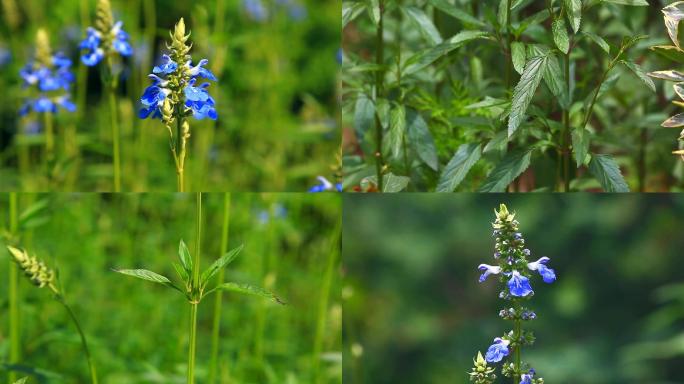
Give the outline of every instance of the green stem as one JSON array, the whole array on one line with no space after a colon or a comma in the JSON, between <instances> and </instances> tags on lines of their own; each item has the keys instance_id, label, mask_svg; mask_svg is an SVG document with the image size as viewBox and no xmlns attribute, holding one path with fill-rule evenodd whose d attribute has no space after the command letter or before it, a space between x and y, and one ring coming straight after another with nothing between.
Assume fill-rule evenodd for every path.
<instances>
[{"instance_id":1,"label":"green stem","mask_svg":"<svg viewBox=\"0 0 684 384\"><path fill-rule=\"evenodd\" d=\"M569 192L570 188L570 126L569 109L563 109L563 119L564 127L562 137L563 174L564 186L564 192ZM564 56L566 89L570 96L570 51Z\"/></svg>"},{"instance_id":2,"label":"green stem","mask_svg":"<svg viewBox=\"0 0 684 384\"><path fill-rule=\"evenodd\" d=\"M512 67L513 69L512 60L512 55L511 50L512 43L511 26L511 16L512 0L507 0L506 37L506 69L505 75L506 89L510 91L512 84Z\"/></svg>"},{"instance_id":3,"label":"green stem","mask_svg":"<svg viewBox=\"0 0 684 384\"><path fill-rule=\"evenodd\" d=\"M514 379L514 383L519 383L521 379L521 347L522 349L521 341L522 337L521 332L521 322L519 318L516 317L514 326L515 328L514 332L514 336L516 340L516 346L514 354L514 373L513 375ZM516 313L520 314L521 304L516 300L515 301Z\"/></svg>"},{"instance_id":4,"label":"green stem","mask_svg":"<svg viewBox=\"0 0 684 384\"><path fill-rule=\"evenodd\" d=\"M195 361L196 343L197 325L198 303L191 303L190 330L190 340L188 358L188 369L187 384L194 384L194 373Z\"/></svg>"},{"instance_id":5,"label":"green stem","mask_svg":"<svg viewBox=\"0 0 684 384\"><path fill-rule=\"evenodd\" d=\"M192 295L190 319L190 335L188 359L188 371L187 384L194 384L194 376L197 330L198 305L201 299L200 285L199 283L201 239L202 215L202 195L199 191L196 195L197 200L196 211L196 240L195 245L194 260L192 268Z\"/></svg>"},{"instance_id":6,"label":"green stem","mask_svg":"<svg viewBox=\"0 0 684 384\"><path fill-rule=\"evenodd\" d=\"M382 149L383 133L383 128L378 114L376 112L375 117L376 141L376 151L375 155L376 167L376 171L378 191L382 193L383 187L383 177L382 173L383 163ZM384 63L384 16L385 0L379 0L380 13L376 36L376 64L381 67ZM375 97L376 105L383 92L384 75L384 71L379 70L376 72L375 85Z\"/></svg>"},{"instance_id":7,"label":"green stem","mask_svg":"<svg viewBox=\"0 0 684 384\"><path fill-rule=\"evenodd\" d=\"M219 351L220 326L222 306L222 291L218 290L215 295L214 313L212 331L212 344L208 383L212 384L217 382L218 353ZM226 254L228 246L230 217L230 193L224 193L224 211L222 229L222 234L220 248L220 255ZM224 279L224 271L223 267L218 273L217 280L217 284L221 284Z\"/></svg>"},{"instance_id":8,"label":"green stem","mask_svg":"<svg viewBox=\"0 0 684 384\"><path fill-rule=\"evenodd\" d=\"M113 143L113 157L114 179L114 192L121 192L121 177L120 154L120 135L117 115L118 111L117 106L115 90L114 86L110 84L108 92L111 120L111 124Z\"/></svg>"},{"instance_id":9,"label":"green stem","mask_svg":"<svg viewBox=\"0 0 684 384\"><path fill-rule=\"evenodd\" d=\"M19 317L18 304L18 268L15 262L10 259L9 264L9 285L8 289L9 297L9 333L10 343L9 362L12 364L20 363L20 351ZM12 192L9 196L10 232L13 237L18 236L18 197L16 192ZM9 371L9 380L10 384L14 383L17 379L15 371Z\"/></svg>"},{"instance_id":10,"label":"green stem","mask_svg":"<svg viewBox=\"0 0 684 384\"><path fill-rule=\"evenodd\" d=\"M44 112L43 114L45 133L44 131L45 137L46 161L52 161L54 154L54 130L53 125L52 116L51 112Z\"/></svg>"},{"instance_id":11,"label":"green stem","mask_svg":"<svg viewBox=\"0 0 684 384\"><path fill-rule=\"evenodd\" d=\"M647 172L646 161L646 148L648 141L648 132L646 128L642 128L640 135L639 147L638 168L638 182L639 192L645 192L646 186L646 176Z\"/></svg>"},{"instance_id":12,"label":"green stem","mask_svg":"<svg viewBox=\"0 0 684 384\"><path fill-rule=\"evenodd\" d=\"M91 384L97 384L98 382L95 366L91 355L88 346L85 335L75 315L70 307L64 300L62 296L55 291L57 295L57 301L61 303L65 308L77 329L78 333L79 333L82 344L89 368L91 379Z\"/></svg>"}]
</instances>

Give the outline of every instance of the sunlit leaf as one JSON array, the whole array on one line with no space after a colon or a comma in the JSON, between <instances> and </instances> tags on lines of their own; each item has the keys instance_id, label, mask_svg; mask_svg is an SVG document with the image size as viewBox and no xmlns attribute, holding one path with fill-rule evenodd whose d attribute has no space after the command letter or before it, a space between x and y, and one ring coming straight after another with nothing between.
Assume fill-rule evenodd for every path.
<instances>
[{"instance_id":1,"label":"sunlit leaf","mask_svg":"<svg viewBox=\"0 0 684 384\"><path fill-rule=\"evenodd\" d=\"M418 26L421 33L434 45L438 44L442 42L442 37L430 18L419 8L410 6L402 7L401 8L407 16L414 24Z\"/></svg>"},{"instance_id":2,"label":"sunlit leaf","mask_svg":"<svg viewBox=\"0 0 684 384\"><path fill-rule=\"evenodd\" d=\"M443 170L436 191L439 192L452 192L455 190L465 177L474 164L480 159L481 153L481 145L474 143L460 145L458 149L452 158Z\"/></svg>"},{"instance_id":3,"label":"sunlit leaf","mask_svg":"<svg viewBox=\"0 0 684 384\"><path fill-rule=\"evenodd\" d=\"M669 118L661 124L663 127L670 128L676 128L684 126L684 113L680 114L678 114Z\"/></svg>"},{"instance_id":4,"label":"sunlit leaf","mask_svg":"<svg viewBox=\"0 0 684 384\"><path fill-rule=\"evenodd\" d=\"M514 90L510 116L508 124L508 133L509 137L513 135L525 118L525 114L530 103L540 83L547 64L547 56L538 56L530 59L527 63L520 79Z\"/></svg>"},{"instance_id":5,"label":"sunlit leaf","mask_svg":"<svg viewBox=\"0 0 684 384\"><path fill-rule=\"evenodd\" d=\"M113 269L113 271L119 273L130 276L138 278L144 280L168 286L182 292L182 290L175 286L169 279L164 276L148 270L142 269Z\"/></svg>"},{"instance_id":6,"label":"sunlit leaf","mask_svg":"<svg viewBox=\"0 0 684 384\"><path fill-rule=\"evenodd\" d=\"M582 0L564 0L564 6L568 20L573 31L576 34L579 30L581 25L582 11Z\"/></svg>"},{"instance_id":7,"label":"sunlit leaf","mask_svg":"<svg viewBox=\"0 0 684 384\"><path fill-rule=\"evenodd\" d=\"M471 24L479 27L483 27L487 24L467 13L461 9L461 7L452 4L447 0L429 0L429 3L438 9L444 12L466 24Z\"/></svg>"},{"instance_id":8,"label":"sunlit leaf","mask_svg":"<svg viewBox=\"0 0 684 384\"><path fill-rule=\"evenodd\" d=\"M284 302L272 293L262 288L254 286L247 284L241 284L229 282L230 283L223 283L214 288L210 293L216 290L220 290L228 292L232 292L242 294L255 296L271 300L279 304L284 304Z\"/></svg>"},{"instance_id":9,"label":"sunlit leaf","mask_svg":"<svg viewBox=\"0 0 684 384\"><path fill-rule=\"evenodd\" d=\"M553 21L552 25L552 29L553 39L556 46L559 50L565 54L569 53L569 38L564 18L558 18Z\"/></svg>"},{"instance_id":10,"label":"sunlit leaf","mask_svg":"<svg viewBox=\"0 0 684 384\"><path fill-rule=\"evenodd\" d=\"M525 47L524 43L515 41L511 43L511 48L512 60L514 68L518 74L522 74L523 72L526 60L526 56Z\"/></svg>"},{"instance_id":11,"label":"sunlit leaf","mask_svg":"<svg viewBox=\"0 0 684 384\"><path fill-rule=\"evenodd\" d=\"M680 82L684 82L684 73L674 70L668 70L664 71L657 71L648 73L648 76L664 80L671 81Z\"/></svg>"}]
</instances>

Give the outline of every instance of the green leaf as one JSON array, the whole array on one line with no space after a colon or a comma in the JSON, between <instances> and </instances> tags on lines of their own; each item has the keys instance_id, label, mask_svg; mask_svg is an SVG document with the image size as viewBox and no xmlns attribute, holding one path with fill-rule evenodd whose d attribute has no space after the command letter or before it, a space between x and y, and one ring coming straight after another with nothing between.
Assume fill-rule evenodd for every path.
<instances>
[{"instance_id":1,"label":"green leaf","mask_svg":"<svg viewBox=\"0 0 684 384\"><path fill-rule=\"evenodd\" d=\"M188 275L192 274L193 264L191 256L189 251L186 245L181 238L179 245L178 253L181 264L188 274Z\"/></svg>"},{"instance_id":2,"label":"green leaf","mask_svg":"<svg viewBox=\"0 0 684 384\"><path fill-rule=\"evenodd\" d=\"M269 299L279 304L283 304L285 303L272 293L262 288L246 284L241 284L229 282L221 284L207 293L208 294L216 290L220 290L230 292L238 293L247 295L251 295L264 298Z\"/></svg>"},{"instance_id":3,"label":"green leaf","mask_svg":"<svg viewBox=\"0 0 684 384\"><path fill-rule=\"evenodd\" d=\"M479 192L505 192L508 185L512 182L529 167L532 153L532 149L526 150L518 150L509 152L495 167L491 172L483 184L479 189Z\"/></svg>"},{"instance_id":4,"label":"green leaf","mask_svg":"<svg viewBox=\"0 0 684 384\"><path fill-rule=\"evenodd\" d=\"M547 63L547 56L538 56L530 59L525 66L523 73L519 81L514 90L510 116L508 124L508 134L510 138L516 131L525 118L525 114L543 76Z\"/></svg>"},{"instance_id":5,"label":"green leaf","mask_svg":"<svg viewBox=\"0 0 684 384\"><path fill-rule=\"evenodd\" d=\"M500 0L498 11L498 18L497 18L499 25L503 28L501 28L503 31L507 24L508 16L508 0Z\"/></svg>"},{"instance_id":6,"label":"green leaf","mask_svg":"<svg viewBox=\"0 0 684 384\"><path fill-rule=\"evenodd\" d=\"M230 251L218 259L206 270L202 273L201 278L201 286L203 286L220 270L224 268L234 260L239 254L243 250L243 245L240 246Z\"/></svg>"},{"instance_id":7,"label":"green leaf","mask_svg":"<svg viewBox=\"0 0 684 384\"><path fill-rule=\"evenodd\" d=\"M370 0L370 1L367 5L367 9L370 17L372 21L376 26L379 24L381 12L379 1L380 0Z\"/></svg>"},{"instance_id":8,"label":"green leaf","mask_svg":"<svg viewBox=\"0 0 684 384\"><path fill-rule=\"evenodd\" d=\"M589 170L597 179L602 186L605 192L629 192L629 188L624 179L617 164L611 156L600 154L594 154L589 164Z\"/></svg>"},{"instance_id":9,"label":"green leaf","mask_svg":"<svg viewBox=\"0 0 684 384\"><path fill-rule=\"evenodd\" d=\"M22 378L14 382L14 384L25 384L27 382L28 378L29 377L26 377Z\"/></svg>"},{"instance_id":10,"label":"green leaf","mask_svg":"<svg viewBox=\"0 0 684 384\"><path fill-rule=\"evenodd\" d=\"M581 33L591 40L601 48L604 52L609 53L610 53L610 45L601 37L593 33L584 31Z\"/></svg>"},{"instance_id":11,"label":"green leaf","mask_svg":"<svg viewBox=\"0 0 684 384\"><path fill-rule=\"evenodd\" d=\"M523 72L526 60L526 56L525 47L524 43L516 41L511 43L512 60L514 68L518 74L522 74Z\"/></svg>"},{"instance_id":12,"label":"green leaf","mask_svg":"<svg viewBox=\"0 0 684 384\"><path fill-rule=\"evenodd\" d=\"M673 88L675 92L680 98L680 99L684 100L684 83L677 83L673 85Z\"/></svg>"},{"instance_id":13,"label":"green leaf","mask_svg":"<svg viewBox=\"0 0 684 384\"><path fill-rule=\"evenodd\" d=\"M473 16L460 9L460 7L452 4L445 0L429 0L429 3L435 7L443 12L448 14L466 24L470 24L475 25L479 27L483 27L487 25L486 24Z\"/></svg>"},{"instance_id":14,"label":"green leaf","mask_svg":"<svg viewBox=\"0 0 684 384\"><path fill-rule=\"evenodd\" d=\"M365 94L359 94L354 109L354 128L358 138L363 138L368 130L373 126L375 117L375 106L372 100L368 98Z\"/></svg>"},{"instance_id":15,"label":"green leaf","mask_svg":"<svg viewBox=\"0 0 684 384\"><path fill-rule=\"evenodd\" d=\"M344 29L347 24L352 21L366 9L366 5L362 2L343 2L342 7L342 28Z\"/></svg>"},{"instance_id":16,"label":"green leaf","mask_svg":"<svg viewBox=\"0 0 684 384\"><path fill-rule=\"evenodd\" d=\"M175 286L169 279L164 276L148 270L142 269L113 269L114 272L120 273L126 275L131 276L148 281L161 284L175 289L182 292L182 290Z\"/></svg>"},{"instance_id":17,"label":"green leaf","mask_svg":"<svg viewBox=\"0 0 684 384\"><path fill-rule=\"evenodd\" d=\"M187 284L189 282L190 278L188 273L179 263L173 262L172 264L177 274L181 280Z\"/></svg>"},{"instance_id":18,"label":"green leaf","mask_svg":"<svg viewBox=\"0 0 684 384\"><path fill-rule=\"evenodd\" d=\"M590 140L590 135L589 131L584 128L573 129L571 136L572 136L573 153L578 168L585 163L585 160L589 150Z\"/></svg>"},{"instance_id":19,"label":"green leaf","mask_svg":"<svg viewBox=\"0 0 684 384\"><path fill-rule=\"evenodd\" d=\"M664 80L671 81L680 82L684 82L684 73L674 70L668 70L664 71L657 71L648 73L648 76Z\"/></svg>"},{"instance_id":20,"label":"green leaf","mask_svg":"<svg viewBox=\"0 0 684 384\"><path fill-rule=\"evenodd\" d=\"M442 172L436 191L439 192L453 192L462 181L472 167L481 157L481 144L470 143L470 144L461 144L452 158Z\"/></svg>"},{"instance_id":21,"label":"green leaf","mask_svg":"<svg viewBox=\"0 0 684 384\"><path fill-rule=\"evenodd\" d=\"M544 79L549 89L556 98L560 105L565 111L570 107L570 101L567 86L562 72L561 71L559 62L555 55L549 55L547 64L544 73Z\"/></svg>"},{"instance_id":22,"label":"green leaf","mask_svg":"<svg viewBox=\"0 0 684 384\"><path fill-rule=\"evenodd\" d=\"M581 25L582 11L582 0L565 0L564 3L566 14L570 25L574 33L577 33L579 30Z\"/></svg>"},{"instance_id":23,"label":"green leaf","mask_svg":"<svg viewBox=\"0 0 684 384\"><path fill-rule=\"evenodd\" d=\"M405 75L409 75L420 71L445 55L467 43L476 39L486 38L488 34L482 31L463 31L436 46L417 53L408 59L403 74Z\"/></svg>"},{"instance_id":24,"label":"green leaf","mask_svg":"<svg viewBox=\"0 0 684 384\"><path fill-rule=\"evenodd\" d=\"M389 144L392 156L396 159L400 159L403 152L403 146L405 138L406 126L406 114L404 106L400 104L396 104L392 109L390 113L390 122L388 142Z\"/></svg>"},{"instance_id":25,"label":"green leaf","mask_svg":"<svg viewBox=\"0 0 684 384\"><path fill-rule=\"evenodd\" d=\"M383 190L380 192L387 193L396 193L400 192L405 189L410 181L410 178L405 176L397 176L390 172L390 173L383 175ZM373 175L365 178L361 182L361 187L365 190L371 184L377 187L377 176Z\"/></svg>"},{"instance_id":26,"label":"green leaf","mask_svg":"<svg viewBox=\"0 0 684 384\"><path fill-rule=\"evenodd\" d=\"M569 38L564 18L557 18L553 21L552 26L553 40L560 51L566 54L569 52Z\"/></svg>"},{"instance_id":27,"label":"green leaf","mask_svg":"<svg viewBox=\"0 0 684 384\"><path fill-rule=\"evenodd\" d=\"M680 21L684 18L684 12L680 8L684 3L680 1L671 4L663 8L662 11L664 15L664 21L669 35L671 40L675 45L677 47L681 49L681 45L679 41L679 36L678 29Z\"/></svg>"},{"instance_id":28,"label":"green leaf","mask_svg":"<svg viewBox=\"0 0 684 384\"><path fill-rule=\"evenodd\" d=\"M421 160L432 169L436 171L438 170L438 160L436 146L432 135L426 122L420 114L413 110L408 110L407 115L407 127L409 143L416 152Z\"/></svg>"},{"instance_id":29,"label":"green leaf","mask_svg":"<svg viewBox=\"0 0 684 384\"><path fill-rule=\"evenodd\" d=\"M684 113L670 117L660 125L666 128L676 128L684 126Z\"/></svg>"},{"instance_id":30,"label":"green leaf","mask_svg":"<svg viewBox=\"0 0 684 384\"><path fill-rule=\"evenodd\" d=\"M431 19L419 8L410 6L402 7L401 8L407 16L414 24L418 26L421 33L434 45L438 44L442 42L442 38L437 29L434 25Z\"/></svg>"},{"instance_id":31,"label":"green leaf","mask_svg":"<svg viewBox=\"0 0 684 384\"><path fill-rule=\"evenodd\" d=\"M636 6L649 6L649 3L645 0L603 0L603 2L617 4L621 5Z\"/></svg>"},{"instance_id":32,"label":"green leaf","mask_svg":"<svg viewBox=\"0 0 684 384\"><path fill-rule=\"evenodd\" d=\"M680 50L677 46L653 46L649 48L658 54L672 61L682 64L684 64L684 51Z\"/></svg>"},{"instance_id":33,"label":"green leaf","mask_svg":"<svg viewBox=\"0 0 684 384\"><path fill-rule=\"evenodd\" d=\"M639 65L631 61L621 60L620 62L632 72L645 84L654 92L656 92L656 88L653 81Z\"/></svg>"}]
</instances>

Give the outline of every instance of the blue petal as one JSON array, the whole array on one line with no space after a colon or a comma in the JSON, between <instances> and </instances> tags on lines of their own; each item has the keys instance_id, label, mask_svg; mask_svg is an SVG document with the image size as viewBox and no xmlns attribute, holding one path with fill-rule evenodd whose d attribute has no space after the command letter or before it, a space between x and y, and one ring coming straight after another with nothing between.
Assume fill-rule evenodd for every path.
<instances>
[{"instance_id":1,"label":"blue petal","mask_svg":"<svg viewBox=\"0 0 684 384\"><path fill-rule=\"evenodd\" d=\"M555 271L553 269L549 268L542 264L538 267L538 270L543 279L543 281L547 283L551 283L555 281L556 279Z\"/></svg>"},{"instance_id":2,"label":"blue petal","mask_svg":"<svg viewBox=\"0 0 684 384\"><path fill-rule=\"evenodd\" d=\"M161 65L153 67L153 73L158 74L160 73L165 74L169 74L177 70L177 63L172 60L171 59L168 55L163 55L162 58Z\"/></svg>"},{"instance_id":3,"label":"blue petal","mask_svg":"<svg viewBox=\"0 0 684 384\"><path fill-rule=\"evenodd\" d=\"M82 56L81 57L82 62L87 66L94 66L98 64L103 58L104 56L104 52L103 50L98 48Z\"/></svg>"},{"instance_id":4,"label":"blue petal","mask_svg":"<svg viewBox=\"0 0 684 384\"><path fill-rule=\"evenodd\" d=\"M514 272L511 278L508 283L509 290L512 296L520 297L524 297L528 295L533 292L533 291L529 283L529 279L527 277L523 276L516 272Z\"/></svg>"},{"instance_id":5,"label":"blue petal","mask_svg":"<svg viewBox=\"0 0 684 384\"><path fill-rule=\"evenodd\" d=\"M63 96L57 100L57 104L63 108L70 112L75 112L76 110L76 105L72 102L71 101L68 96Z\"/></svg>"},{"instance_id":6,"label":"blue petal","mask_svg":"<svg viewBox=\"0 0 684 384\"><path fill-rule=\"evenodd\" d=\"M492 363L496 362L500 362L504 357L509 355L509 350L507 346L503 342L499 341L491 345L488 349L485 356L486 361Z\"/></svg>"},{"instance_id":7,"label":"blue petal","mask_svg":"<svg viewBox=\"0 0 684 384\"><path fill-rule=\"evenodd\" d=\"M56 106L51 100L46 97L39 97L38 99L34 101L33 107L34 111L39 113L44 112L56 112Z\"/></svg>"},{"instance_id":8,"label":"blue petal","mask_svg":"<svg viewBox=\"0 0 684 384\"><path fill-rule=\"evenodd\" d=\"M133 52L132 48L128 41L127 40L118 38L113 41L113 48L123 56L130 56Z\"/></svg>"}]
</instances>

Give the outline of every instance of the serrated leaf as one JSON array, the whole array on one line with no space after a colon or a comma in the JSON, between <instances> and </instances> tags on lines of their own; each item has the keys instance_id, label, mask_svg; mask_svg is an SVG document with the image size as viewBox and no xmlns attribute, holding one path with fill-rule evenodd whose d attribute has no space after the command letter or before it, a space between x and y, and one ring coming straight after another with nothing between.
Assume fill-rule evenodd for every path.
<instances>
[{"instance_id":1,"label":"serrated leaf","mask_svg":"<svg viewBox=\"0 0 684 384\"><path fill-rule=\"evenodd\" d=\"M137 278L148 281L161 284L175 289L182 292L182 290L175 286L169 279L164 276L148 270L144 269L113 269L113 271L119 273Z\"/></svg>"},{"instance_id":2,"label":"serrated leaf","mask_svg":"<svg viewBox=\"0 0 684 384\"><path fill-rule=\"evenodd\" d=\"M193 266L193 262L189 251L186 245L182 239L181 239L179 243L179 247L178 251L179 257L181 264L188 274L188 275L192 275Z\"/></svg>"},{"instance_id":3,"label":"serrated leaf","mask_svg":"<svg viewBox=\"0 0 684 384\"><path fill-rule=\"evenodd\" d=\"M439 192L453 192L456 188L460 184L474 164L480 159L481 153L481 144L470 143L470 144L461 144L452 158L443 170L436 191Z\"/></svg>"},{"instance_id":4,"label":"serrated leaf","mask_svg":"<svg viewBox=\"0 0 684 384\"><path fill-rule=\"evenodd\" d=\"M512 61L514 68L518 74L522 74L523 72L526 60L526 56L525 47L524 43L516 41L511 43L511 47Z\"/></svg>"},{"instance_id":5,"label":"serrated leaf","mask_svg":"<svg viewBox=\"0 0 684 384\"><path fill-rule=\"evenodd\" d=\"M507 187L511 183L529 167L531 158L532 149L526 150L518 150L507 153L504 157L495 167L490 173L485 181L478 191L481 192L505 192Z\"/></svg>"},{"instance_id":6,"label":"serrated leaf","mask_svg":"<svg viewBox=\"0 0 684 384\"><path fill-rule=\"evenodd\" d=\"M583 165L587 156L589 150L590 140L589 141L590 136L589 131L584 128L573 129L571 136L573 148L573 154L578 168Z\"/></svg>"},{"instance_id":7,"label":"serrated leaf","mask_svg":"<svg viewBox=\"0 0 684 384\"><path fill-rule=\"evenodd\" d=\"M570 105L570 100L566 83L562 72L561 71L559 62L555 55L549 55L546 67L544 73L544 80L552 94L555 96L561 107L566 111Z\"/></svg>"},{"instance_id":8,"label":"serrated leaf","mask_svg":"<svg viewBox=\"0 0 684 384\"><path fill-rule=\"evenodd\" d=\"M482 31L463 31L436 46L417 53L408 59L405 64L406 66L403 72L404 75L409 75L420 71L442 57L448 54L452 51L475 39L485 38L488 34Z\"/></svg>"},{"instance_id":9,"label":"serrated leaf","mask_svg":"<svg viewBox=\"0 0 684 384\"><path fill-rule=\"evenodd\" d=\"M347 24L352 21L366 9L366 4L360 2L343 2L342 7L342 28L344 29Z\"/></svg>"},{"instance_id":10,"label":"serrated leaf","mask_svg":"<svg viewBox=\"0 0 684 384\"><path fill-rule=\"evenodd\" d=\"M680 114L678 114L669 118L661 124L662 127L671 128L676 128L684 126L684 113Z\"/></svg>"},{"instance_id":11,"label":"serrated leaf","mask_svg":"<svg viewBox=\"0 0 684 384\"><path fill-rule=\"evenodd\" d=\"M593 33L584 31L581 33L591 40L601 48L604 52L609 53L610 53L610 45L601 37Z\"/></svg>"},{"instance_id":12,"label":"serrated leaf","mask_svg":"<svg viewBox=\"0 0 684 384\"><path fill-rule=\"evenodd\" d=\"M547 56L538 56L530 59L525 66L524 70L519 82L514 89L513 97L508 125L508 133L509 137L513 135L525 118L525 114L543 76L547 61Z\"/></svg>"},{"instance_id":13,"label":"serrated leaf","mask_svg":"<svg viewBox=\"0 0 684 384\"><path fill-rule=\"evenodd\" d=\"M407 128L409 143L420 159L433 170L437 171L438 167L438 160L436 146L432 135L426 122L418 112L411 110L407 111Z\"/></svg>"},{"instance_id":14,"label":"serrated leaf","mask_svg":"<svg viewBox=\"0 0 684 384\"><path fill-rule=\"evenodd\" d=\"M379 23L381 15L381 11L380 7L379 0L369 0L371 1L367 4L367 8L369 15L369 16L373 23L377 26Z\"/></svg>"},{"instance_id":15,"label":"serrated leaf","mask_svg":"<svg viewBox=\"0 0 684 384\"><path fill-rule=\"evenodd\" d=\"M671 81L680 82L684 82L684 73L674 70L668 70L664 71L657 71L648 73L648 76L664 80Z\"/></svg>"},{"instance_id":16,"label":"serrated leaf","mask_svg":"<svg viewBox=\"0 0 684 384\"><path fill-rule=\"evenodd\" d=\"M552 27L553 39L556 46L559 50L565 54L569 53L569 38L564 18L557 18L552 22Z\"/></svg>"},{"instance_id":17,"label":"serrated leaf","mask_svg":"<svg viewBox=\"0 0 684 384\"><path fill-rule=\"evenodd\" d=\"M388 141L392 156L396 159L400 159L400 157L403 152L403 146L405 138L406 126L406 120L405 109L403 105L395 105L390 112L390 123Z\"/></svg>"},{"instance_id":18,"label":"serrated leaf","mask_svg":"<svg viewBox=\"0 0 684 384\"><path fill-rule=\"evenodd\" d=\"M368 130L371 128L375 120L375 106L372 100L368 98L365 94L360 94L357 99L354 111L354 128L358 138L363 138Z\"/></svg>"},{"instance_id":19,"label":"serrated leaf","mask_svg":"<svg viewBox=\"0 0 684 384\"><path fill-rule=\"evenodd\" d=\"M649 6L649 3L645 0L602 0L603 2L617 4L621 5L636 6Z\"/></svg>"},{"instance_id":20,"label":"serrated leaf","mask_svg":"<svg viewBox=\"0 0 684 384\"><path fill-rule=\"evenodd\" d=\"M637 76L641 81L645 84L654 92L657 90L653 81L639 65L631 61L621 60L621 63Z\"/></svg>"},{"instance_id":21,"label":"serrated leaf","mask_svg":"<svg viewBox=\"0 0 684 384\"><path fill-rule=\"evenodd\" d=\"M589 170L599 182L602 186L605 192L629 192L629 188L624 179L617 164L611 156L600 154L594 154L589 164Z\"/></svg>"},{"instance_id":22,"label":"serrated leaf","mask_svg":"<svg viewBox=\"0 0 684 384\"><path fill-rule=\"evenodd\" d=\"M430 18L419 8L410 6L402 7L401 8L409 19L418 27L422 35L425 37L434 45L438 44L442 42L442 37Z\"/></svg>"},{"instance_id":23,"label":"serrated leaf","mask_svg":"<svg viewBox=\"0 0 684 384\"><path fill-rule=\"evenodd\" d=\"M229 282L221 284L216 287L209 292L210 293L216 290L218 290L256 296L264 298L269 299L279 304L283 304L285 303L272 293L262 288L254 286L247 284L241 284Z\"/></svg>"},{"instance_id":24,"label":"serrated leaf","mask_svg":"<svg viewBox=\"0 0 684 384\"><path fill-rule=\"evenodd\" d=\"M214 275L233 261L239 254L242 250L244 246L240 244L240 246L230 251L218 259L206 270L202 273L201 278L201 286L204 286Z\"/></svg>"},{"instance_id":25,"label":"serrated leaf","mask_svg":"<svg viewBox=\"0 0 684 384\"><path fill-rule=\"evenodd\" d=\"M475 25L479 27L484 27L486 24L478 19L467 13L459 8L458 6L451 4L446 0L429 0L429 3L438 9L444 12L466 24L470 24Z\"/></svg>"},{"instance_id":26,"label":"serrated leaf","mask_svg":"<svg viewBox=\"0 0 684 384\"><path fill-rule=\"evenodd\" d=\"M581 25L582 11L582 0L565 0L564 3L567 17L570 25L574 33L577 33L579 30Z\"/></svg>"}]
</instances>

